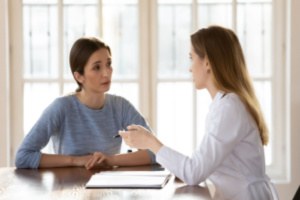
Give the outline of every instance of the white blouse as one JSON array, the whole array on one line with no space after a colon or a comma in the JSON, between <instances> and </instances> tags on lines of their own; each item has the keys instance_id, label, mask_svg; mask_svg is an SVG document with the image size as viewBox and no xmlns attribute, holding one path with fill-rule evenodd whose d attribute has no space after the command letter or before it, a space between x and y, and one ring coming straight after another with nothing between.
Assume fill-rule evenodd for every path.
<instances>
[{"instance_id":1,"label":"white blouse","mask_svg":"<svg viewBox=\"0 0 300 200\"><path fill-rule=\"evenodd\" d=\"M216 188L215 199L246 200L271 200L278 199L274 185L270 181L265 171L265 164L264 151L257 125L243 103L237 95L233 93L226 94L218 92L210 105L210 109L206 119L206 133L201 143L191 157L186 156L168 147L164 146L159 150L156 156L156 161L172 172L176 176L185 182L189 185L196 185L204 181L209 178Z\"/></svg>"}]
</instances>

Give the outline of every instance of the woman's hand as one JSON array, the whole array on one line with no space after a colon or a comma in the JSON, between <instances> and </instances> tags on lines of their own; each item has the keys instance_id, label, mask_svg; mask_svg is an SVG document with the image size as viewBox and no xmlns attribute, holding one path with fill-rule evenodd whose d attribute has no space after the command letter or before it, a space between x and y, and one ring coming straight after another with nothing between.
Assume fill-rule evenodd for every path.
<instances>
[{"instance_id":1,"label":"woman's hand","mask_svg":"<svg viewBox=\"0 0 300 200\"><path fill-rule=\"evenodd\" d=\"M101 168L110 168L113 167L108 164L108 159L109 161L110 157L100 152L95 152L91 157L85 164L86 169Z\"/></svg>"},{"instance_id":2,"label":"woman's hand","mask_svg":"<svg viewBox=\"0 0 300 200\"><path fill-rule=\"evenodd\" d=\"M141 149L149 149L155 153L157 153L159 149L163 146L162 144L150 131L143 127L138 125L131 125L127 127L128 131L119 131L119 133L127 145L134 148Z\"/></svg>"},{"instance_id":3,"label":"woman's hand","mask_svg":"<svg viewBox=\"0 0 300 200\"><path fill-rule=\"evenodd\" d=\"M86 155L82 156L71 156L71 166L81 167L85 166L85 165L92 157L92 155Z\"/></svg>"}]
</instances>

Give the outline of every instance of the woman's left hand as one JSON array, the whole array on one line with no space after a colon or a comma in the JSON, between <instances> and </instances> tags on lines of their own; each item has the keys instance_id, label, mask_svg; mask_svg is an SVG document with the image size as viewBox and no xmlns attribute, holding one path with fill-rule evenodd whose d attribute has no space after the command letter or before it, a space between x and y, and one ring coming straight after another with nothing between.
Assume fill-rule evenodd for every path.
<instances>
[{"instance_id":1,"label":"woman's left hand","mask_svg":"<svg viewBox=\"0 0 300 200\"><path fill-rule=\"evenodd\" d=\"M108 162L109 157L103 153L99 152L95 152L92 156L90 160L85 164L86 169L101 168L110 168L113 167L109 165Z\"/></svg>"}]
</instances>

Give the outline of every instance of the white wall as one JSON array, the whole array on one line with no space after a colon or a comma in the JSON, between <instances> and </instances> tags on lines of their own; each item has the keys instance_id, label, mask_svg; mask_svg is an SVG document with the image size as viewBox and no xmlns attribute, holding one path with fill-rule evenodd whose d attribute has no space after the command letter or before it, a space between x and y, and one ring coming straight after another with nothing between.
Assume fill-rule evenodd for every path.
<instances>
[{"instance_id":1,"label":"white wall","mask_svg":"<svg viewBox=\"0 0 300 200\"><path fill-rule=\"evenodd\" d=\"M0 0L0 70L1 68L0 75L0 94L1 98L0 99L0 132L0 167L7 166L9 165L9 151L10 147L9 138L9 94L10 93L9 86L9 59L8 55L9 49L8 43L9 39L8 34L8 0Z\"/></svg>"}]
</instances>

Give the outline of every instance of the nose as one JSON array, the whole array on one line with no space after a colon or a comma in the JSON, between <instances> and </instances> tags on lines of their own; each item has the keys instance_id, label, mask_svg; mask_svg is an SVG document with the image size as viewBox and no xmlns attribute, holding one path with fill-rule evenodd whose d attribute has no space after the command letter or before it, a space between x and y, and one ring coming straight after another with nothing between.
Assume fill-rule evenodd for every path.
<instances>
[{"instance_id":1,"label":"nose","mask_svg":"<svg viewBox=\"0 0 300 200\"><path fill-rule=\"evenodd\" d=\"M102 76L104 77L108 77L110 73L110 70L106 68L102 71Z\"/></svg>"}]
</instances>

